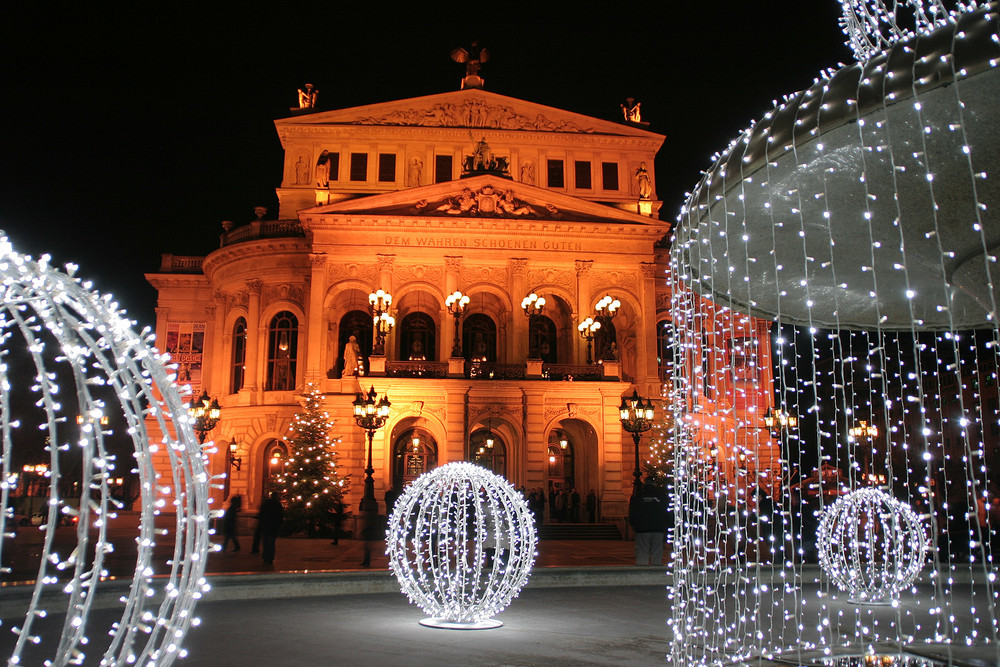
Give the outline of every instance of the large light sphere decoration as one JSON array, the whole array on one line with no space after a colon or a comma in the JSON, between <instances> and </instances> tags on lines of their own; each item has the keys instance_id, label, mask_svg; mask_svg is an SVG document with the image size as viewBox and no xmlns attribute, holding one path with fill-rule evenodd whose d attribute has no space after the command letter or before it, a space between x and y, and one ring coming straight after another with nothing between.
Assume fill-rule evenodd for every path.
<instances>
[{"instance_id":1,"label":"large light sphere decoration","mask_svg":"<svg viewBox=\"0 0 1000 667\"><path fill-rule=\"evenodd\" d=\"M33 592L22 622L0 627L18 636L8 664L80 665L99 654L102 665L166 666L186 654L181 644L191 624L198 624L192 609L208 588L203 576L210 542L208 488L203 451L196 438L168 356L157 352L148 329L139 336L108 294L103 296L72 274L76 268L68 264L64 273L51 267L47 255L36 261L15 252L7 238L0 235L0 434L2 439L0 499L4 516L13 518L16 502L25 500L29 473L41 477L32 484L45 487L43 525L23 527L16 533L6 527L0 539L0 559L7 565L12 547L29 530L44 531L37 572L29 577ZM87 621L91 607L109 577L104 560L115 549L108 532L122 506L112 487L130 469L138 478L141 495L135 568L130 588L121 594L122 617L110 627L94 627ZM69 517L77 519L74 541L68 546L56 539L57 527ZM172 532L174 547L170 556L153 558L158 538ZM153 527L162 511L173 519L172 530ZM45 618L65 611L62 626L54 628ZM155 456L171 475L162 479L152 462ZM34 458L47 462L15 468L14 463ZM13 569L0 569L0 581L7 585ZM37 408L34 412L24 407L25 397ZM65 597L52 604L52 593Z\"/></svg>"},{"instance_id":2,"label":"large light sphere decoration","mask_svg":"<svg viewBox=\"0 0 1000 667\"><path fill-rule=\"evenodd\" d=\"M676 667L794 657L804 651L867 652L877 642L978 646L1000 665L1000 617L989 528L977 519L996 491L995 451L1000 442L998 400L1000 273L1000 175L1000 21L997 4L958 0L840 0L843 29L858 61L821 72L808 89L775 98L774 107L719 153L689 195L674 226L669 276L673 374L665 412L676 416L677 540L670 591L671 663ZM811 568L821 548L838 548L816 537L820 514L840 493L878 486L922 517L934 547L928 552L896 553L920 538L909 513L854 514L862 531L878 525L878 548L891 550L859 568L852 560L868 547L839 533L855 550L837 552L835 571L859 574L856 599L893 598L925 556L930 572L919 605L900 604L884 617L865 605L848 615L832 581ZM970 623L938 622L969 610L964 592L946 570L956 562L967 568L985 602L973 604ZM765 422L773 414L796 414L795 429ZM839 520L828 528L848 531Z\"/></svg>"},{"instance_id":3,"label":"large light sphere decoration","mask_svg":"<svg viewBox=\"0 0 1000 667\"><path fill-rule=\"evenodd\" d=\"M899 600L901 591L914 584L926 560L928 545L926 526L913 509L877 488L861 488L841 497L825 510L817 532L819 561L823 570L852 601L863 603L886 603Z\"/></svg>"},{"instance_id":4,"label":"large light sphere decoration","mask_svg":"<svg viewBox=\"0 0 1000 667\"><path fill-rule=\"evenodd\" d=\"M492 617L507 607L527 582L536 554L536 532L533 517L523 496L503 478L486 469L467 462L452 462L423 474L406 489L396 502L387 527L387 550L390 568L408 599L430 616L420 623L432 627L455 629L482 629L498 627L503 624Z\"/></svg>"}]
</instances>

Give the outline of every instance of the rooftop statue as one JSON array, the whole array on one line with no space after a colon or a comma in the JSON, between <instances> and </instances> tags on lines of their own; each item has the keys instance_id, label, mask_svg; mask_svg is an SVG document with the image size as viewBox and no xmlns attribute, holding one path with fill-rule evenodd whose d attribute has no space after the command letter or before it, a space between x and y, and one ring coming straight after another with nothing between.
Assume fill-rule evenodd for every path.
<instances>
[{"instance_id":1,"label":"rooftop statue","mask_svg":"<svg viewBox=\"0 0 1000 667\"><path fill-rule=\"evenodd\" d=\"M466 65L466 74L462 81L462 89L469 88L483 88L483 80L479 75L481 64L487 62L489 57L488 49L479 46L477 41L473 41L468 50L463 48L457 48L452 51L450 55L451 59L458 63L462 63Z\"/></svg>"},{"instance_id":2,"label":"rooftop statue","mask_svg":"<svg viewBox=\"0 0 1000 667\"><path fill-rule=\"evenodd\" d=\"M314 88L313 84L308 83L304 85L304 89L298 89L299 109L315 108L319 91Z\"/></svg>"}]
</instances>

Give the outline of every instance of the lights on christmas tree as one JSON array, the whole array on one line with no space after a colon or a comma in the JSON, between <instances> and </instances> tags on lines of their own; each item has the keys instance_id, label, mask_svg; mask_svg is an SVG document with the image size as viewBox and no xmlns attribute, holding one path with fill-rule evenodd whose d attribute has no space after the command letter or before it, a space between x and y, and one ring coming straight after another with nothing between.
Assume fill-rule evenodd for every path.
<instances>
[{"instance_id":1,"label":"lights on christmas tree","mask_svg":"<svg viewBox=\"0 0 1000 667\"><path fill-rule=\"evenodd\" d=\"M503 623L491 618L506 607L526 583L535 558L536 534L533 517L523 496L503 478L483 468L467 462L452 462L421 475L399 497L388 521L386 546L390 568L408 599L429 615L421 624L441 628L478 629L499 627Z\"/></svg>"},{"instance_id":2,"label":"lights on christmas tree","mask_svg":"<svg viewBox=\"0 0 1000 667\"><path fill-rule=\"evenodd\" d=\"M169 665L186 654L181 645L188 628L198 622L192 608L209 588L203 576L209 544L209 481L202 451L167 357L155 351L149 330L138 336L110 296L102 296L74 276L75 267L68 265L66 274L50 267L47 255L36 261L16 253L6 237L0 237L0 340L0 431L2 437L2 479L0 501L5 517L13 514L12 458L31 443L32 414L12 415L11 392L31 391L44 420L36 426L45 433L49 486L43 548L24 621L2 628L18 636L8 664L82 664L89 652L102 653L101 664ZM134 465L142 487L136 564L129 592L121 598L123 614L102 641L105 628L94 629L87 620L91 606L108 574L104 567L105 557L114 549L107 530L121 508L112 491L120 483L122 466ZM50 637L38 626L53 595L62 595L68 618L59 637ZM174 551L166 563L153 558L158 537L167 531L154 528L154 522L164 509L173 517ZM117 459L110 448L119 416L134 447L134 463ZM76 546L67 553L52 540L63 517L77 518ZM34 366L34 385L22 388L15 367L24 360ZM80 479L75 496L61 494L67 476ZM0 557L17 536L5 531L0 538ZM162 480L152 464L155 455L160 469L168 465L172 476ZM55 646L52 656L39 654ZM75 473L69 461L81 467ZM0 580L10 572L4 567Z\"/></svg>"},{"instance_id":3,"label":"lights on christmas tree","mask_svg":"<svg viewBox=\"0 0 1000 667\"><path fill-rule=\"evenodd\" d=\"M860 488L840 498L825 510L817 532L819 562L824 571L840 589L848 594L850 600L863 603L876 603L898 601L901 592L913 584L925 562L928 548L926 527L911 507L876 488Z\"/></svg>"}]
</instances>

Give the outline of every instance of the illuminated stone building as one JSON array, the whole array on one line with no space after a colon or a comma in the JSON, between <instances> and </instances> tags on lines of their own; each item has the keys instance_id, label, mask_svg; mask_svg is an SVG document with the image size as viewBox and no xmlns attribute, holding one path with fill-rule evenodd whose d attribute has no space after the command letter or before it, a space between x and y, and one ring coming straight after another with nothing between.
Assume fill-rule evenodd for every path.
<instances>
[{"instance_id":1,"label":"illuminated stone building","mask_svg":"<svg viewBox=\"0 0 1000 667\"><path fill-rule=\"evenodd\" d=\"M256 507L287 452L285 441L301 388L315 382L327 396L343 472L351 474L350 506L356 510L365 474L366 436L353 419L352 402L360 389L387 393L392 404L389 421L374 437L373 460L379 506L388 487L398 488L433 466L456 460L474 460L503 474L517 486L596 490L603 519L624 516L633 481L635 450L618 417L621 398L635 390L659 403L662 375L669 354L669 294L663 245L669 227L657 218L654 159L664 140L633 116L620 122L601 120L468 87L460 91L348 109L297 113L274 122L285 153L277 220L258 209L258 220L242 225L225 224L219 248L203 257L164 256L160 271L147 277L158 291L157 337L180 363L182 379L219 400L223 417L210 436L221 445L211 460L212 473L232 472L226 492L244 494L244 506ZM385 338L384 354L375 346L369 295L380 289L390 294L395 325ZM469 299L456 324L446 299L458 290ZM528 317L521 303L531 293L545 300L541 311ZM590 341L579 328L588 317L601 321ZM598 304L620 303L613 317L599 316Z\"/></svg>"}]
</instances>

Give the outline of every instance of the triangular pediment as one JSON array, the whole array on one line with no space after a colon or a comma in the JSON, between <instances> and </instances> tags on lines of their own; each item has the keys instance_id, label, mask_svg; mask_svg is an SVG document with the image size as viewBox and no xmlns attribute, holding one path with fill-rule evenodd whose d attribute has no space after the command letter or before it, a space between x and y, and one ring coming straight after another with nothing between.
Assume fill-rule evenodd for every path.
<instances>
[{"instance_id":1,"label":"triangular pediment","mask_svg":"<svg viewBox=\"0 0 1000 667\"><path fill-rule=\"evenodd\" d=\"M641 137L663 137L655 133L629 125L595 118L478 89L469 89L427 96L295 116L276 120L275 124L280 129L298 126L355 125L405 127L442 127L628 136Z\"/></svg>"},{"instance_id":2,"label":"triangular pediment","mask_svg":"<svg viewBox=\"0 0 1000 667\"><path fill-rule=\"evenodd\" d=\"M661 221L600 203L590 201L492 175L482 175L473 177L346 200L299 211L301 217L336 214L401 217L486 218L622 223L655 226L664 226Z\"/></svg>"}]
</instances>

